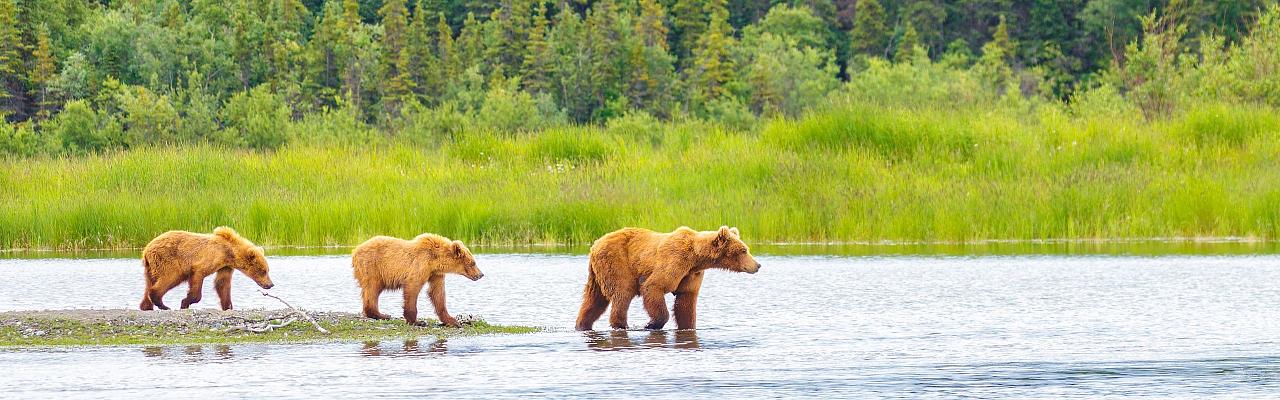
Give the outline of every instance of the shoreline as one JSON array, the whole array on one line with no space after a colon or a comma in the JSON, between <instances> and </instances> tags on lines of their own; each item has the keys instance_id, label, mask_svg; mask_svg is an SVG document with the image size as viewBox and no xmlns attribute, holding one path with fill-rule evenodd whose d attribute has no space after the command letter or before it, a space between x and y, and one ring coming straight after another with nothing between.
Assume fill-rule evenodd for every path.
<instances>
[{"instance_id":1,"label":"shoreline","mask_svg":"<svg viewBox=\"0 0 1280 400\"><path fill-rule=\"evenodd\" d=\"M532 327L491 325L476 316L458 315L465 325L461 328L442 327L433 319L428 327L410 327L401 320L371 320L353 313L339 312L306 312L331 333L323 334L292 310L187 310L147 311L116 309L95 310L74 309L69 310L17 311L0 312L0 349L14 349L38 347L205 344L257 343L299 343L395 339L438 338L476 335L533 333L541 329Z\"/></svg>"},{"instance_id":2,"label":"shoreline","mask_svg":"<svg viewBox=\"0 0 1280 400\"><path fill-rule=\"evenodd\" d=\"M1217 236L1195 237L1171 236L1165 237L1108 238L987 239L962 241L944 240L819 241L761 241L749 243L753 248L764 249L760 254L771 255L770 250L778 250L775 255L825 255L845 253L860 255L899 254L900 249L933 249L914 254L922 255L939 254L956 254L947 250L973 248L1083 246L1096 247L1093 251L1082 251L1086 254L1107 254L1109 250L1118 250L1134 246L1225 246L1274 247L1280 252L1280 239L1237 236ZM551 254L586 255L589 244L543 242L519 244L468 244L478 254ZM9 258L15 259L65 255L70 256L102 254L121 255L141 251L143 247L125 246L120 247L70 248L46 247L0 249L0 259ZM281 256L338 255L348 253L357 245L261 245L266 250ZM984 253L971 252L976 256ZM1211 249L1207 254L1215 254Z\"/></svg>"}]
</instances>

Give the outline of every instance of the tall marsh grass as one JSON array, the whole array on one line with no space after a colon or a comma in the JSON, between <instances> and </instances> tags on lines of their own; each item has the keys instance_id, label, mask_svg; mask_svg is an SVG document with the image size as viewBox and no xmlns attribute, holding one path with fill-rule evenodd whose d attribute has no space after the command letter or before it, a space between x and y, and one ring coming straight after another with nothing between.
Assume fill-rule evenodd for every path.
<instances>
[{"instance_id":1,"label":"tall marsh grass","mask_svg":"<svg viewBox=\"0 0 1280 400\"><path fill-rule=\"evenodd\" d=\"M392 139L368 147L345 144L295 144L267 153L208 146L158 147L87 156L4 159L0 169L0 247L73 249L141 246L162 231L178 229L206 232L219 225L231 225L262 245L352 245L378 233L406 237L430 231L477 244L516 245L534 243L583 244L624 225L669 230L682 225L708 230L725 224L739 226L748 242L935 241L1085 238L1224 237L1277 238L1280 215L1280 120L1270 108L1209 105L1170 119L1149 122L1125 113L1081 113L1079 107L1049 104L987 109L925 109L863 102L830 107L798 119L766 121L754 130L736 131L701 122L662 123L644 116L627 117L605 127L560 127L514 135L464 131L438 142Z\"/></svg>"}]
</instances>

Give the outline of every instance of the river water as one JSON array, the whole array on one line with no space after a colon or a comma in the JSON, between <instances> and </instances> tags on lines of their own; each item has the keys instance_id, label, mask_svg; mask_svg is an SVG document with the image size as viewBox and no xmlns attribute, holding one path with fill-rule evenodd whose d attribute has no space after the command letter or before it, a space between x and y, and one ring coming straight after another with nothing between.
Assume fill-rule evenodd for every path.
<instances>
[{"instance_id":1,"label":"river water","mask_svg":"<svg viewBox=\"0 0 1280 400\"><path fill-rule=\"evenodd\" d=\"M1208 256L758 257L764 266L758 275L709 272L699 300L698 330L573 332L572 328L586 274L584 256L482 254L476 258L486 277L473 283L460 276L447 279L450 312L479 315L491 323L539 326L547 331L533 334L347 343L0 349L0 398L146 397L187 394L209 397L292 398L331 397L655 397L659 398L862 397L1028 398L1095 397L1211 398L1274 397L1280 394L1280 256ZM137 259L0 259L0 310L137 307L142 291L141 265ZM360 302L347 257L338 256L272 258L273 293L305 309L358 312ZM237 273L232 291L237 308L277 308L278 302L258 295L249 279ZM388 293L381 299L384 313L399 315L400 294ZM631 307L630 324L641 327L647 318L638 302ZM209 281L199 309L218 307ZM165 298L176 305L185 291L181 286Z\"/></svg>"}]
</instances>

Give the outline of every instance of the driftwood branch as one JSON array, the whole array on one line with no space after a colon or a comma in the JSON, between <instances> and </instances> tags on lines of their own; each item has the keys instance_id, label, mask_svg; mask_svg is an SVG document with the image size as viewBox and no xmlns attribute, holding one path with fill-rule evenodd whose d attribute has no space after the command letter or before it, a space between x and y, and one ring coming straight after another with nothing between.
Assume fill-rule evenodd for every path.
<instances>
[{"instance_id":1,"label":"driftwood branch","mask_svg":"<svg viewBox=\"0 0 1280 400\"><path fill-rule=\"evenodd\" d=\"M322 327L308 314L294 307L282 299L267 292L259 288L259 292L263 295L267 297L273 298L279 301L294 312L308 320L319 332L326 335L331 332Z\"/></svg>"},{"instance_id":2,"label":"driftwood branch","mask_svg":"<svg viewBox=\"0 0 1280 400\"><path fill-rule=\"evenodd\" d=\"M270 323L276 319L261 321L254 323L247 323L243 325L229 328L223 331L225 333L229 333L235 331L242 331L256 333L263 333L272 331L275 329L287 326L297 321L297 317L290 317L282 322L275 324Z\"/></svg>"}]
</instances>

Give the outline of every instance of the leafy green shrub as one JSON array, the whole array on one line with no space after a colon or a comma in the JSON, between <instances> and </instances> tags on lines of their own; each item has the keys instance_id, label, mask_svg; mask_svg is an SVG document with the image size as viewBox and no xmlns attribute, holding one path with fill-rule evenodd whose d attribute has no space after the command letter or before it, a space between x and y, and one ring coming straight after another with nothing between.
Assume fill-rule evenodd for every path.
<instances>
[{"instance_id":1,"label":"leafy green shrub","mask_svg":"<svg viewBox=\"0 0 1280 400\"><path fill-rule=\"evenodd\" d=\"M290 133L289 137L291 142L319 145L335 145L342 146L365 145L377 142L383 137L381 133L362 121L360 110L347 101L339 101L336 108L324 108L318 112L309 113L299 121L288 125Z\"/></svg>"},{"instance_id":2,"label":"leafy green shrub","mask_svg":"<svg viewBox=\"0 0 1280 400\"><path fill-rule=\"evenodd\" d=\"M832 54L812 47L799 45L795 40L766 33L754 41L756 45L747 49L745 79L750 92L750 106L757 114L766 115L779 113L790 116L796 116L823 100L828 94L839 86Z\"/></svg>"},{"instance_id":3,"label":"leafy green shrub","mask_svg":"<svg viewBox=\"0 0 1280 400\"><path fill-rule=\"evenodd\" d=\"M8 154L22 156L31 156L37 154L41 149L41 144L40 139L29 124L11 124L7 122L0 115L0 155Z\"/></svg>"},{"instance_id":4,"label":"leafy green shrub","mask_svg":"<svg viewBox=\"0 0 1280 400\"><path fill-rule=\"evenodd\" d=\"M117 96L116 102L121 110L120 118L125 134L125 147L133 147L145 144L173 144L177 142L177 128L179 124L178 114L167 96L158 95L141 86L126 86Z\"/></svg>"},{"instance_id":5,"label":"leafy green shrub","mask_svg":"<svg viewBox=\"0 0 1280 400\"><path fill-rule=\"evenodd\" d=\"M662 144L665 128L663 123L647 112L641 110L637 110L609 120L606 124L606 131L610 134L656 147Z\"/></svg>"},{"instance_id":6,"label":"leafy green shrub","mask_svg":"<svg viewBox=\"0 0 1280 400\"><path fill-rule=\"evenodd\" d=\"M484 98L483 103L474 115L474 124L500 132L512 133L536 131L565 122L565 116L554 111L555 107L549 97L543 96L535 98L527 92L510 88L497 87L489 89Z\"/></svg>"},{"instance_id":7,"label":"leafy green shrub","mask_svg":"<svg viewBox=\"0 0 1280 400\"><path fill-rule=\"evenodd\" d=\"M289 111L281 99L275 95L263 84L248 91L238 93L228 100L222 111L222 117L225 128L216 135L217 140L226 145L259 149L274 149L286 143L289 120Z\"/></svg>"},{"instance_id":8,"label":"leafy green shrub","mask_svg":"<svg viewBox=\"0 0 1280 400\"><path fill-rule=\"evenodd\" d=\"M414 144L436 146L456 137L470 125L472 120L459 110L454 102L446 102L434 108L429 108L417 102L411 102L404 107L401 117L397 120L399 136Z\"/></svg>"},{"instance_id":9,"label":"leafy green shrub","mask_svg":"<svg viewBox=\"0 0 1280 400\"><path fill-rule=\"evenodd\" d=\"M105 129L100 120L104 120L84 100L74 100L67 103L62 111L57 114L48 124L47 130L58 137L65 151L75 154L101 151L112 146L113 136L111 129Z\"/></svg>"},{"instance_id":10,"label":"leafy green shrub","mask_svg":"<svg viewBox=\"0 0 1280 400\"><path fill-rule=\"evenodd\" d=\"M710 101L706 105L706 118L719 122L730 129L746 131L753 130L758 121L755 115L748 106L736 97L728 96L722 96Z\"/></svg>"}]
</instances>

